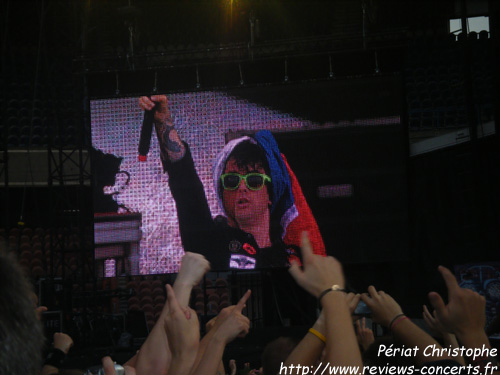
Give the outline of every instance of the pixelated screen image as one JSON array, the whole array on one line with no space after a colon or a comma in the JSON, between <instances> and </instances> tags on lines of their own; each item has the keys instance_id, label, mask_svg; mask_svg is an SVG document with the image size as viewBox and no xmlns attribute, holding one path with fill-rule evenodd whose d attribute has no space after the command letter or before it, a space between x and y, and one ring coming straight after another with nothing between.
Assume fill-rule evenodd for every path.
<instances>
[{"instance_id":1,"label":"pixelated screen image","mask_svg":"<svg viewBox=\"0 0 500 375\"><path fill-rule=\"evenodd\" d=\"M138 104L138 96L125 98L92 99L90 103L94 182L95 254L98 276L173 273L177 272L184 251L180 236L176 205L169 187L169 176L163 171L158 143L154 130L147 162L138 162L138 149L143 113ZM378 127L400 128L399 77L378 78L356 81L345 81L221 90L174 93L167 93L174 125L182 139L189 145L196 171L203 185L212 217L223 215L213 186L212 169L215 158L233 132L254 132L264 129L271 130L280 144L280 134L318 134L322 131L351 128L361 132ZM315 199L333 198L347 199L357 192L351 180L333 184L323 183L314 190ZM300 142L282 136L287 153L294 153L294 160L300 153ZM316 163L305 154L301 159L306 165ZM350 147L348 153L355 158L357 150ZM333 172L323 169L324 176Z\"/></svg>"},{"instance_id":2,"label":"pixelated screen image","mask_svg":"<svg viewBox=\"0 0 500 375\"><path fill-rule=\"evenodd\" d=\"M490 338L495 339L500 339L500 329L498 324L500 305L500 263L496 262L490 262L488 263L483 263L467 264L455 266L455 274L458 280L460 287L473 290L486 298L486 329Z\"/></svg>"}]
</instances>

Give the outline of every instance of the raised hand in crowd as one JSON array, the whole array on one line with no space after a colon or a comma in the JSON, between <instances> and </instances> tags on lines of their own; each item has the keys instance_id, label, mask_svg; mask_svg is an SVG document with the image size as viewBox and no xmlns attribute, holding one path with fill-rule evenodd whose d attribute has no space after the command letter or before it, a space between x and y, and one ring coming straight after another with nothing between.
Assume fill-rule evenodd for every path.
<instances>
[{"instance_id":1,"label":"raised hand in crowd","mask_svg":"<svg viewBox=\"0 0 500 375\"><path fill-rule=\"evenodd\" d=\"M162 375L167 372L170 365L171 356L168 339L166 333L165 324L168 314L168 303L166 303L160 316L137 355L136 368L138 374ZM186 252L182 259L180 269L173 287L176 297L178 303L181 308L187 308L190 296L193 286L197 284L210 267L209 263L202 255L190 252Z\"/></svg>"},{"instance_id":2,"label":"raised hand in crowd","mask_svg":"<svg viewBox=\"0 0 500 375\"><path fill-rule=\"evenodd\" d=\"M186 307L188 304L192 289L196 285L200 282L202 278L210 269L210 264L203 255L187 251L182 259L180 269L174 284L173 288L176 294L177 300L181 306Z\"/></svg>"},{"instance_id":3,"label":"raised hand in crowd","mask_svg":"<svg viewBox=\"0 0 500 375\"><path fill-rule=\"evenodd\" d=\"M436 316L436 312L435 309L432 315L425 304L423 306L423 319L430 330L431 334L435 337L442 338L444 347L453 348L459 348L459 345L455 335L447 331L446 329ZM465 362L463 356L454 356L453 358L458 362L465 365Z\"/></svg>"},{"instance_id":4,"label":"raised hand in crowd","mask_svg":"<svg viewBox=\"0 0 500 375\"><path fill-rule=\"evenodd\" d=\"M469 289L460 288L455 277L447 268L440 266L439 270L445 282L448 292L448 304L445 304L439 293L433 292L429 293L429 299L435 310L435 315L446 331L455 333L458 339L464 346L472 348L484 346L491 347L484 329L486 321L485 306L486 302L484 297Z\"/></svg>"},{"instance_id":5,"label":"raised hand in crowd","mask_svg":"<svg viewBox=\"0 0 500 375\"><path fill-rule=\"evenodd\" d=\"M246 302L251 295L251 291L249 289L240 300L237 305L226 308L227 310L222 313L217 320L214 327L214 337L221 340L226 344L232 341L237 337L244 337L249 332L250 324L249 319L241 313L246 306Z\"/></svg>"},{"instance_id":6,"label":"raised hand in crowd","mask_svg":"<svg viewBox=\"0 0 500 375\"><path fill-rule=\"evenodd\" d=\"M74 345L72 338L68 335L64 333L60 332L55 332L53 338L53 346L48 354L40 373L42 375L46 375L59 374L59 370L70 349Z\"/></svg>"},{"instance_id":7,"label":"raised hand in crowd","mask_svg":"<svg viewBox=\"0 0 500 375\"><path fill-rule=\"evenodd\" d=\"M361 346L364 352L365 351L366 351L375 340L374 335L372 330L366 326L366 319L364 316L363 318L356 321L356 333L358 341L358 342Z\"/></svg>"},{"instance_id":8,"label":"raised hand in crowd","mask_svg":"<svg viewBox=\"0 0 500 375\"><path fill-rule=\"evenodd\" d=\"M403 312L399 304L388 294L383 291L377 291L374 286L368 286L368 294L363 294L361 298L365 304L369 307L372 312L372 317L375 322L387 328L391 329L391 324L395 323L394 319L398 316L404 317Z\"/></svg>"},{"instance_id":9,"label":"raised hand in crowd","mask_svg":"<svg viewBox=\"0 0 500 375\"><path fill-rule=\"evenodd\" d=\"M408 348L412 348L419 347L412 354L419 365L429 362L445 359L452 359L449 356L436 354L428 356L424 355L424 349L428 346L433 345L437 348L441 348L437 341L411 321L403 312L399 304L388 294L383 291L377 291L373 285L368 288L368 293L361 296L362 301L369 307L372 313L372 319L376 322L391 330L395 338L401 342Z\"/></svg>"},{"instance_id":10,"label":"raised hand in crowd","mask_svg":"<svg viewBox=\"0 0 500 375\"><path fill-rule=\"evenodd\" d=\"M66 354L67 354L74 343L71 337L68 335L64 333L60 332L55 332L53 338L53 347L60 350Z\"/></svg>"},{"instance_id":11,"label":"raised hand in crowd","mask_svg":"<svg viewBox=\"0 0 500 375\"><path fill-rule=\"evenodd\" d=\"M195 369L191 375L215 374L220 365L226 344L238 337L243 337L248 333L250 326L249 319L242 314L242 310L246 307L246 302L252 293L249 289L240 300L237 305L224 308L219 314L213 326L200 343L198 354L194 367Z\"/></svg>"},{"instance_id":12,"label":"raised hand in crowd","mask_svg":"<svg viewBox=\"0 0 500 375\"><path fill-rule=\"evenodd\" d=\"M321 293L333 285L337 285L339 289L343 290L345 282L341 265L334 257L324 257L313 254L312 247L306 232L302 233L302 240L301 247L304 267L301 269L294 261L289 270L293 277L300 286L317 298L319 297Z\"/></svg>"},{"instance_id":13,"label":"raised hand in crowd","mask_svg":"<svg viewBox=\"0 0 500 375\"><path fill-rule=\"evenodd\" d=\"M165 328L172 356L172 361L170 365L169 373L176 374L189 374L197 353L200 337L198 317L195 311L188 307L182 307L177 300L174 290L170 285L167 285L168 309L168 314L165 321Z\"/></svg>"},{"instance_id":14,"label":"raised hand in crowd","mask_svg":"<svg viewBox=\"0 0 500 375\"><path fill-rule=\"evenodd\" d=\"M341 366L362 366L361 356L354 331L350 310L343 290L345 283L342 266L334 257L324 257L314 254L307 233L302 233L301 249L303 260L303 270L296 263L292 264L289 271L298 284L318 299L322 305L325 316L326 334L326 350L325 361Z\"/></svg>"},{"instance_id":15,"label":"raised hand in crowd","mask_svg":"<svg viewBox=\"0 0 500 375\"><path fill-rule=\"evenodd\" d=\"M469 289L461 288L456 279L449 269L442 266L438 268L445 282L448 293L448 304L445 304L442 298L437 292L429 292L429 299L435 310L435 316L446 330L450 332L454 332L459 342L466 348L491 349L491 345L485 330L486 316L485 311L486 301L484 297ZM485 355L477 356L473 357L471 363L476 366L480 366L482 373L486 372L486 368L492 369L493 363L498 363L490 355L485 353ZM500 373L497 366L495 373Z\"/></svg>"}]
</instances>

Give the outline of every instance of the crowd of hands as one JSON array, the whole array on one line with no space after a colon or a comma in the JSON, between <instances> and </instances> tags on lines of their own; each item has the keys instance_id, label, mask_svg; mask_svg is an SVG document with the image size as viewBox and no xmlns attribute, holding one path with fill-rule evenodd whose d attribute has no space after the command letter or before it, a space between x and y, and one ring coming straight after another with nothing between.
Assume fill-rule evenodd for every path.
<instances>
[{"instance_id":1,"label":"crowd of hands","mask_svg":"<svg viewBox=\"0 0 500 375\"><path fill-rule=\"evenodd\" d=\"M448 303L436 291L428 294L433 313L423 306L423 317L433 335L429 334L407 319L400 305L387 293L370 286L365 294L347 293L343 291L345 283L341 262L332 257L322 257L313 253L308 237L304 233L301 246L303 267L294 262L288 270L299 285L321 301L322 311L311 329L320 335L308 332L283 362L285 366L293 365L314 366L320 362L338 366L363 366L362 353L375 343L374 333L366 324L366 319L355 318L354 311L361 299L371 311L372 320L390 331L394 340L408 348L420 347L413 359L417 365L443 360L453 360L460 364L465 364L465 358L439 354L424 357L423 349L430 345L441 346L434 337L440 336L443 347L459 347L472 348L491 347L484 329L486 321L484 297L471 290L460 288L453 274L445 267L438 267L448 290ZM197 313L188 306L192 288L199 283L203 276L210 268L208 261L200 254L186 253L182 260L179 273L173 286L166 285L167 301L159 319L141 348L124 366L126 375L161 375L165 374L188 375L227 374L221 361L226 345L238 337L244 337L250 330L250 321L243 313L251 293L249 289L236 304L222 309L218 316L209 321L206 326L206 334L200 340L200 328ZM54 345L67 353L72 344L71 338L59 332L54 338ZM114 362L109 356L101 359L105 375L115 375ZM232 360L229 365L231 374L236 374L236 364ZM322 292L335 285L334 290L325 294Z\"/></svg>"}]
</instances>

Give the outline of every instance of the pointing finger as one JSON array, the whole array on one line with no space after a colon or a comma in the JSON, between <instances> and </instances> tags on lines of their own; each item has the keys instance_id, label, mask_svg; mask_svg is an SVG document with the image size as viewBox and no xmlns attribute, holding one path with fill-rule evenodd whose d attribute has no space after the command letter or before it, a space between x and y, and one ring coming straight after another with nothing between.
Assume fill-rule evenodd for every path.
<instances>
[{"instance_id":1,"label":"pointing finger","mask_svg":"<svg viewBox=\"0 0 500 375\"><path fill-rule=\"evenodd\" d=\"M301 249L302 257L304 261L304 264L308 264L312 262L313 256L313 251L311 243L309 239L307 231L303 231L301 237Z\"/></svg>"},{"instance_id":2,"label":"pointing finger","mask_svg":"<svg viewBox=\"0 0 500 375\"><path fill-rule=\"evenodd\" d=\"M372 285L371 284L368 288L368 291L371 297L374 298L378 297L379 296L377 291L375 287Z\"/></svg>"},{"instance_id":3,"label":"pointing finger","mask_svg":"<svg viewBox=\"0 0 500 375\"><path fill-rule=\"evenodd\" d=\"M294 278L300 285L299 280L301 280L303 276L303 272L300 267L296 261L292 261L290 266L289 271L293 278Z\"/></svg>"},{"instance_id":4,"label":"pointing finger","mask_svg":"<svg viewBox=\"0 0 500 375\"><path fill-rule=\"evenodd\" d=\"M453 294L460 290L460 286L459 286L455 277L449 269L445 267L439 265L438 269L440 272L444 280L448 290L449 294Z\"/></svg>"},{"instance_id":5,"label":"pointing finger","mask_svg":"<svg viewBox=\"0 0 500 375\"><path fill-rule=\"evenodd\" d=\"M439 317L440 314L444 314L446 309L445 306L444 302L439 294L435 292L430 292L428 295L430 301L436 312L436 316Z\"/></svg>"},{"instance_id":6,"label":"pointing finger","mask_svg":"<svg viewBox=\"0 0 500 375\"><path fill-rule=\"evenodd\" d=\"M241 312L246 305L246 302L249 298L251 294L251 290L247 290L247 291L239 301L236 306L235 309L236 310L241 313Z\"/></svg>"}]
</instances>

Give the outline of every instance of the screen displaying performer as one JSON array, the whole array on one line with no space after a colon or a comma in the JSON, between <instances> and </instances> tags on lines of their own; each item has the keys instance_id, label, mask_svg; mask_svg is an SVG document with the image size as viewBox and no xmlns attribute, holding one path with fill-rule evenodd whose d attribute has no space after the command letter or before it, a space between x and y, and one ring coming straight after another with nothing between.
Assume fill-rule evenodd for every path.
<instances>
[{"instance_id":1,"label":"screen displaying performer","mask_svg":"<svg viewBox=\"0 0 500 375\"><path fill-rule=\"evenodd\" d=\"M352 126L362 128L380 125L399 125L399 114L338 121L312 120L302 113L295 115L259 101L236 93L232 92L210 91L112 99L91 100L92 145L95 150L94 168L95 180L94 204L96 236L96 260L102 264L97 270L104 275L169 273L177 271L184 251L200 252L210 260L213 270L250 269L287 266L293 259L300 260L299 243L302 230L309 231L316 253L326 254L325 246L313 214L308 206L293 170L281 154L272 133ZM143 147L139 155L138 148L144 128L141 124L154 108L154 123L150 151ZM311 101L304 105L314 114L314 105ZM136 234L123 236L128 227ZM109 228L118 228L113 234L109 234ZM99 235L99 230L107 231L106 235ZM318 94L326 87L318 87ZM233 133L249 134L242 137Z\"/></svg>"}]
</instances>

